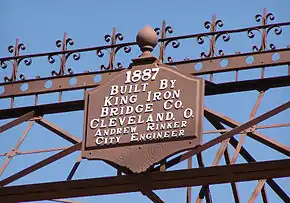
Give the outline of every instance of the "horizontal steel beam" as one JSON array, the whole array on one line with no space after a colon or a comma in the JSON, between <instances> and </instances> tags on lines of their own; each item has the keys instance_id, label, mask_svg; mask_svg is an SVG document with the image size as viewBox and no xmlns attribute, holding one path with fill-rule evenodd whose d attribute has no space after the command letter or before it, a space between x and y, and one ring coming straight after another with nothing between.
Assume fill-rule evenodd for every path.
<instances>
[{"instance_id":1,"label":"horizontal steel beam","mask_svg":"<svg viewBox=\"0 0 290 203\"><path fill-rule=\"evenodd\" d=\"M230 93L247 91L258 90L258 91L265 90L272 88L276 88L281 87L290 86L290 75L288 76L283 76L260 79L248 80L234 82L220 83L216 84L214 83L210 85L208 82L205 88L205 94L206 96L222 94Z\"/></svg>"},{"instance_id":2,"label":"horizontal steel beam","mask_svg":"<svg viewBox=\"0 0 290 203\"><path fill-rule=\"evenodd\" d=\"M171 64L176 66L178 71L185 74L198 75L213 73L233 71L242 70L265 67L272 67L282 65L288 65L290 62L290 47L285 49L280 49L268 51L252 53L248 53L225 56L217 57L209 59L202 59L176 62ZM62 91L68 91L91 88L96 87L100 85L99 80L101 79L101 75L111 74L111 72L122 71L122 69L116 69L118 70L106 71L101 71L81 73L54 77L50 77L11 82L7 83L0 83L0 87L3 87L3 93L0 92L0 98L4 98L24 96L39 94L43 94ZM228 63L226 67L221 67L220 62L227 59ZM198 63L202 63L202 68L199 70L192 68ZM273 54L279 54L281 57L277 60L272 59ZM253 58L253 62L249 64L246 59L251 55ZM27 85L27 89L22 89L22 85Z\"/></svg>"},{"instance_id":3,"label":"horizontal steel beam","mask_svg":"<svg viewBox=\"0 0 290 203\"><path fill-rule=\"evenodd\" d=\"M140 191L140 183L146 188L156 190L192 186L197 186L205 184L219 184L223 183L247 181L253 180L285 177L290 176L290 159L286 159L284 160L258 162L254 163L219 166L202 168L188 169L173 171L126 175L122 176L109 177L79 180L45 183L17 186L13 186L0 188L0 202L12 202L35 201L49 199L74 197L111 194Z\"/></svg>"},{"instance_id":4,"label":"horizontal steel beam","mask_svg":"<svg viewBox=\"0 0 290 203\"><path fill-rule=\"evenodd\" d=\"M215 57L209 59L200 59L181 61L170 63L170 65L175 65L180 72L187 73L194 75L202 75L212 73L228 72L231 71L245 70L264 67L272 67L282 65L288 65L290 61L289 57L290 55L290 48L286 48L282 49L279 49L260 52L253 52L238 54ZM273 60L273 54L280 57L276 59L278 60ZM195 64L199 63L199 69L195 68ZM221 66L221 62L225 62L223 66Z\"/></svg>"},{"instance_id":5,"label":"horizontal steel beam","mask_svg":"<svg viewBox=\"0 0 290 203\"><path fill-rule=\"evenodd\" d=\"M6 119L19 117L29 112L33 111L38 112L42 112L42 114L48 114L59 113L75 111L83 110L84 108L84 100L79 100L75 101L65 102L46 104L34 106L18 107L17 108L3 109L0 110L0 119Z\"/></svg>"},{"instance_id":6,"label":"horizontal steel beam","mask_svg":"<svg viewBox=\"0 0 290 203\"><path fill-rule=\"evenodd\" d=\"M206 83L205 92L206 96L236 92L256 90L262 90L279 87L290 86L290 76L280 76L282 77L277 77L261 79L257 80L250 80L234 82L222 83L216 84L208 82ZM33 110L42 114L47 114L68 112L82 110L84 109L84 100L76 100L78 101L63 102L32 106L22 107L6 109L0 109L0 119L16 118L20 116Z\"/></svg>"}]
</instances>

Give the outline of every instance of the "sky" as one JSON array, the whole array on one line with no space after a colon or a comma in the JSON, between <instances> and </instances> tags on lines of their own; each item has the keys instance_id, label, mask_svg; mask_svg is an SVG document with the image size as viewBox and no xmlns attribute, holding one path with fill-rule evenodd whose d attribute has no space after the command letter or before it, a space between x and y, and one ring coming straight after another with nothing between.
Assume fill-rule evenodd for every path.
<instances>
[{"instance_id":1,"label":"sky","mask_svg":"<svg viewBox=\"0 0 290 203\"><path fill-rule=\"evenodd\" d=\"M163 20L175 30L172 36L206 32L203 22L212 19L212 14L216 14L217 18L223 20L224 25L223 29L233 29L261 25L253 19L256 14L262 13L264 8L273 13L276 18L274 22L283 22L290 21L289 9L290 1L286 0L261 0L251 1L247 0L193 1L188 0L172 1L155 1L151 0L143 1L88 1L58 1L54 0L46 1L29 0L25 1L7 0L1 0L0 5L1 10L0 15L1 32L0 37L0 57L11 56L6 47L15 44L16 37L28 47L22 54L56 51L55 41L63 38L64 32L75 41L75 45L68 48L81 48L105 45L104 36L111 33L114 26L124 37L123 43L134 41L139 30L148 24L154 28L161 26ZM210 108L240 122L246 122L258 95L256 91L245 92L205 97L205 105ZM65 180L79 153L75 153L23 178L10 185ZM70 144L35 123L19 151L25 151L55 147L69 146ZM82 139L83 111L44 116L45 118L76 136ZM116 170L100 161L91 161L83 160L74 177L76 179L111 176L116 174ZM218 41L217 46L227 54L238 52L250 52L253 44L260 44L258 33L251 41L244 32L242 36L234 34L229 42ZM290 99L289 87L267 90L256 115L261 114L282 104ZM178 50L168 47L166 56L172 56L174 60L182 60L186 57L193 58L198 58L201 51L207 51L208 42L203 45L198 45L195 41L184 40ZM58 70L59 60L50 65L45 58L33 59L33 63L28 67L21 63L18 71L28 78L32 78L37 75L48 76L52 70ZM76 73L88 70L98 70L101 64L107 65L107 55L99 59L94 52L81 54L81 58L77 63L69 58L68 65ZM2 179L57 152L51 152L21 156L16 156L0 178ZM84 202L136 202L143 203L151 201L140 193L123 194L92 197L70 198ZM285 158L285 156L247 137L244 145L254 156L259 161ZM18 139L27 126L26 122L0 135L0 155L15 146ZM230 184L223 184L210 186L214 202L233 202ZM186 194L185 188L156 191L165 202L173 203L180 202L185 202ZM290 146L289 128L278 128L258 131L286 145ZM280 36L269 35L268 41L275 44L279 48L284 48L289 45L290 27L284 29ZM258 181L238 183L241 202L247 202ZM136 57L141 53L135 46L130 54L119 53L116 60L127 66L132 58ZM289 123L290 113L288 110L263 122L262 124L279 123ZM266 69L266 77L286 74L287 66ZM62 100L67 101L81 99L83 95L83 91L65 92ZM219 145L204 152L205 165L210 166ZM33 105L33 96L28 96L15 99L17 107ZM39 104L57 102L58 94L40 95ZM233 73L222 73L214 76L214 82L231 81L234 77ZM253 79L260 75L260 71L241 71L240 79ZM276 180L290 196L290 178L284 178ZM266 185L269 202L280 202L277 195ZM0 69L0 82L3 82L3 77L11 75L11 65L6 70ZM9 99L1 99L0 104L1 109L9 108ZM214 128L204 119L204 131ZM186 167L186 161L170 169L174 170ZM200 187L194 187L192 191L194 201ZM204 135L205 142L219 135ZM197 167L196 157L193 157L193 167ZM0 156L0 165L4 164L5 158ZM158 57L158 47L153 53ZM239 158L237 163L244 163L243 159ZM260 194L256 202L262 202ZM1 125L11 120L0 121ZM234 148L229 147L231 156ZM236 135L237 140L241 135Z\"/></svg>"}]
</instances>

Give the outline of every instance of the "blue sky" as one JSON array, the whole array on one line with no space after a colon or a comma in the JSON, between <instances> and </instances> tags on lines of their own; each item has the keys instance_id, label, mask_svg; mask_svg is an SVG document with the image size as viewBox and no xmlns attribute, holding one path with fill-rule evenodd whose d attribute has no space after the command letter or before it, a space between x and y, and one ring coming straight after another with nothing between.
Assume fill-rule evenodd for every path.
<instances>
[{"instance_id":1,"label":"blue sky","mask_svg":"<svg viewBox=\"0 0 290 203\"><path fill-rule=\"evenodd\" d=\"M254 18L255 14L262 13L264 8L273 13L276 18L274 22L283 22L290 21L289 9L290 1L286 0L263 0L251 1L247 0L193 1L186 0L176 1L132 1L75 1L59 1L53 0L47 1L27 0L29 1L1 0L0 5L1 10L0 15L1 32L0 39L0 57L10 56L7 50L8 46L15 43L15 39L18 38L27 45L27 50L20 53L35 53L59 50L55 45L55 41L62 38L65 31L75 42L74 48L78 48L105 45L104 35L111 33L113 26L117 26L117 31L122 33L124 37L124 42L134 41L139 30L149 23L153 28L161 26L162 20L166 20L167 24L173 26L175 36L208 31L203 26L204 21L211 20L212 14L216 14L218 19L224 20L224 29L231 29L259 25ZM205 97L205 105L240 122L246 122L258 95L257 91ZM64 180L78 156L77 152L59 161L54 163L19 180L15 184ZM69 146L67 142L39 126L35 124L19 150L24 151L54 147ZM82 134L83 112L74 112L55 115L49 115L45 118L81 138ZM115 175L116 171L100 161L89 161L83 160L74 178L98 177ZM244 32L244 36L232 36L230 42L219 41L217 45L228 54L238 51L244 52L251 51L251 45L260 43L258 34L253 40L248 39ZM19 72L25 74L28 79L37 75L48 76L52 70L58 70L58 61L53 64L48 64L47 58L33 59L32 65L28 67L22 64L19 67ZM290 99L289 87L267 91L257 114L258 115L283 103ZM107 55L102 59L98 58L93 51L86 54L82 54L79 63L69 59L68 64L76 72L98 69L101 64L107 64ZM80 198L75 198L80 201L91 202L151 202L140 193L130 193L117 195ZM168 48L168 54L177 60L182 60L186 57L197 58L201 51L207 51L206 45L200 46L194 41L188 41L183 43L179 49ZM0 179L4 178L56 152L15 157ZM246 138L245 147L259 160L280 159L286 157L249 138ZM14 146L27 124L22 124L0 135L0 154L6 152ZM214 202L232 202L231 189L229 184L211 186ZM157 191L166 202L185 202L185 188L180 189ZM290 138L285 136L289 133L289 128L278 128L280 129L260 130L266 135L286 145L290 146ZM269 35L269 41L273 42L279 48L283 48L290 44L290 27L284 29L281 36ZM238 184L241 201L246 203L258 181L251 181ZM264 124L289 122L290 114L289 110L262 123ZM129 55L121 54L116 58L127 66L131 59L139 55L139 50L135 47ZM279 67L266 70L266 76L285 75L288 67ZM210 165L217 150L218 146L205 151L204 156L206 165ZM83 92L77 91L63 94L64 100L82 99ZM214 82L228 81L235 76L231 73L224 73L214 76ZM57 102L57 94L41 95L39 103ZM16 98L16 106L31 105L33 101L33 97ZM255 78L259 75L260 71L242 71L241 79ZM290 179L287 178L276 180L289 194ZM270 202L279 202L276 194L266 185ZM0 82L4 81L3 77L10 74L11 66L5 70L0 69ZM9 108L9 100L4 99L0 101L0 109ZM214 129L205 120L203 130ZM193 198L194 200L200 188L196 186L193 190ZM204 135L204 141L208 140L218 135ZM183 163L171 169L179 169L184 167L187 163ZM0 157L0 165L6 160ZM194 156L194 167L198 166ZM237 162L245 162L240 157ZM261 202L260 195L256 202ZM8 121L0 121L1 125ZM235 104L241 105L238 109ZM154 53L158 55L157 48ZM233 149L229 148L231 154Z\"/></svg>"}]
</instances>

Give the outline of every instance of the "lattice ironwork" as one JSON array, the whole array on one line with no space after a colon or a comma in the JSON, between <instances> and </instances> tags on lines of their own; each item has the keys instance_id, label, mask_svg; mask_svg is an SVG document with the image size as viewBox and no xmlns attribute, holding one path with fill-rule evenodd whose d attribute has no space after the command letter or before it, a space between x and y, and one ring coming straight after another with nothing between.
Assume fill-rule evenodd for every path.
<instances>
[{"instance_id":1,"label":"lattice ironwork","mask_svg":"<svg viewBox=\"0 0 290 203\"><path fill-rule=\"evenodd\" d=\"M173 28L163 21L161 28L154 28L159 38L159 61L164 64L176 67L177 71L201 77L208 76L205 86L205 96L217 95L255 90L259 93L247 122L241 123L205 106L204 116L217 130L204 130L203 135L209 134L220 133L220 135L203 143L202 145L157 163L145 173L135 174L128 169L109 162L107 163L118 171L117 176L110 178L105 177L94 179L72 180L82 160L80 155L68 174L66 181L60 182L42 183L25 186L9 186L9 184L45 166L73 153L81 150L81 144L82 140L47 120L44 116L67 112L84 111L84 99L63 101L62 92L85 91L90 88L97 88L100 84L100 77L104 78L109 75L127 68L122 62L116 59L121 50L126 54L132 54L137 42L116 43L123 41L124 37L113 28L111 35L103 36L108 45L77 49L68 49L69 45L74 45L74 41L64 33L63 40L57 40L56 45L61 51L21 55L20 51L26 50L26 46L17 39L14 47L9 45L8 50L12 55L0 58L0 64L3 69L11 68L11 75L5 76L0 84L0 99L10 99L10 108L0 110L0 120L13 119L0 126L1 136L5 136L5 131L27 121L27 126L16 145L10 151L0 154L0 157L6 157L4 164L0 167L0 202L30 201L39 200L52 200L56 202L74 202L63 198L139 191L154 202L164 202L153 190L182 187L187 187L186 202L192 202L191 186L202 186L195 202L213 202L210 185L215 184L230 183L234 201L241 202L236 182L258 180L256 187L249 198L249 202L254 202L260 192L263 202L268 202L265 184L269 186L279 197L283 202L290 202L290 198L274 178L290 177L290 147L283 144L259 132L260 129L290 127L289 119L279 124L260 124L265 120L285 111L289 112L290 100L258 116L257 112L262 100L270 89L290 86L290 47L276 47L269 39L268 34L280 35L283 28L289 28L290 22L270 23L276 17L264 9L263 14L256 15L255 20L261 25L231 30L221 30L224 23L213 15L212 20L204 22L204 26L209 32L177 36L167 36L173 34ZM19 149L32 127L37 124L56 134L73 145L68 146L37 150L25 151ZM50 65L55 63L57 56L60 61L59 70L51 70L51 75L36 75L32 78L28 78L19 73L19 64L23 61L26 66L30 65L35 58L47 58ZM5 178L1 177L15 156L39 153L56 152L57 153ZM260 44L249 47L250 52L240 53L228 53L217 46L217 40L230 44L233 40L233 34L243 34L250 40L255 38L258 32L261 36ZM244 146L246 136L282 154L287 159L279 160L257 161ZM70 56L78 63L82 61L81 56L89 52L96 53L96 58L101 58L108 52L108 62L98 68L81 72L68 67L67 62ZM188 43L189 39L194 47L206 44L204 40L208 40L209 49L201 51L198 57L174 61L167 51L170 44L176 52L183 43ZM210 167L204 164L204 152L216 145L220 145ZM39 104L38 97L49 93L59 93L58 102L46 104ZM250 69L261 70L260 76L254 79L240 80L240 72ZM15 107L15 97L34 96L34 105ZM265 78L265 69L280 68L280 66L289 66L283 75ZM236 75L231 81L214 82L215 75L224 72L231 72ZM187 169L172 171L165 171L187 159ZM198 168L192 168L192 156L196 156ZM243 158L248 164L237 163L239 157ZM233 148L233 156L229 152L230 144ZM219 166L223 157L226 165ZM241 134L239 139L234 136Z\"/></svg>"}]
</instances>

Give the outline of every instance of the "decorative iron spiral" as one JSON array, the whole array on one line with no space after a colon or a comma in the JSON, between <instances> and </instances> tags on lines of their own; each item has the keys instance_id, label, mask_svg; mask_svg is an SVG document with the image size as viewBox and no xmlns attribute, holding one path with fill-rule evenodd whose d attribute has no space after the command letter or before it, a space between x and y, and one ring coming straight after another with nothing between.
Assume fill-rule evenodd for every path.
<instances>
[{"instance_id":1,"label":"decorative iron spiral","mask_svg":"<svg viewBox=\"0 0 290 203\"><path fill-rule=\"evenodd\" d=\"M204 44L205 40L204 38L207 38L210 42L210 39L208 35L202 34L200 35L198 35L196 39L197 43L201 45ZM208 54L204 53L206 52L201 52L200 55L200 57L209 57L213 51L214 50L210 50L212 49L211 46ZM209 25L207 24L211 22L208 21L205 22L205 27L206 27Z\"/></svg>"},{"instance_id":2,"label":"decorative iron spiral","mask_svg":"<svg viewBox=\"0 0 290 203\"><path fill-rule=\"evenodd\" d=\"M117 68L119 69L123 69L124 67L121 62L117 62Z\"/></svg>"},{"instance_id":3,"label":"decorative iron spiral","mask_svg":"<svg viewBox=\"0 0 290 203\"><path fill-rule=\"evenodd\" d=\"M13 64L14 64L15 62L16 67L13 65L13 72L16 72L18 68L18 65L22 62L20 61L24 61L24 64L27 66L31 65L32 61L32 59L26 56L20 56L20 57L12 60L2 61L0 61L0 64L2 69L6 69L7 67L7 61ZM15 46L12 45L8 46L8 52L12 54L14 53L15 54L13 55L18 57L19 55L20 50L26 50L26 47L24 43L18 43L18 38ZM5 82L11 82L15 80L17 80L17 78L9 77L5 76L4 79ZM22 80L25 80L25 76L22 74L18 77Z\"/></svg>"},{"instance_id":4,"label":"decorative iron spiral","mask_svg":"<svg viewBox=\"0 0 290 203\"><path fill-rule=\"evenodd\" d=\"M19 77L21 80L25 80L25 76L22 74L21 73Z\"/></svg>"},{"instance_id":5,"label":"decorative iron spiral","mask_svg":"<svg viewBox=\"0 0 290 203\"><path fill-rule=\"evenodd\" d=\"M52 64L55 62L54 56L58 56L60 59L60 56L56 54L50 54L52 55L48 55L48 61L51 65Z\"/></svg>"},{"instance_id":6,"label":"decorative iron spiral","mask_svg":"<svg viewBox=\"0 0 290 203\"><path fill-rule=\"evenodd\" d=\"M198 44L202 45L204 42L204 37L208 38L209 40L209 36L207 35L202 34L202 35L197 36L197 38L196 39Z\"/></svg>"},{"instance_id":7,"label":"decorative iron spiral","mask_svg":"<svg viewBox=\"0 0 290 203\"><path fill-rule=\"evenodd\" d=\"M19 65L21 61L24 61L24 63L26 66L30 66L32 63L32 59L27 57L23 57L19 59L18 58L18 63Z\"/></svg>"},{"instance_id":8,"label":"decorative iron spiral","mask_svg":"<svg viewBox=\"0 0 290 203\"><path fill-rule=\"evenodd\" d=\"M228 42L230 40L230 36L229 33L225 32L224 33L220 33L216 35L215 39L216 41L221 37L223 38L221 39L225 42ZM219 49L218 52L219 55L222 56L224 55L224 51L221 49Z\"/></svg>"},{"instance_id":9,"label":"decorative iron spiral","mask_svg":"<svg viewBox=\"0 0 290 203\"><path fill-rule=\"evenodd\" d=\"M165 33L167 33L172 34L174 31L172 27L170 26L166 26L165 29Z\"/></svg>"},{"instance_id":10,"label":"decorative iron spiral","mask_svg":"<svg viewBox=\"0 0 290 203\"><path fill-rule=\"evenodd\" d=\"M67 54L66 55L66 61L72 54L72 58L76 61L78 61L80 58L80 54L77 50L76 52L70 52Z\"/></svg>"},{"instance_id":11,"label":"decorative iron spiral","mask_svg":"<svg viewBox=\"0 0 290 203\"><path fill-rule=\"evenodd\" d=\"M70 38L66 39L66 43L65 41L66 45L68 45L73 46L74 44L74 40L73 42L72 38Z\"/></svg>"},{"instance_id":12,"label":"decorative iron spiral","mask_svg":"<svg viewBox=\"0 0 290 203\"><path fill-rule=\"evenodd\" d=\"M8 51L9 53L13 53L14 51L14 47L15 46L12 45L8 46Z\"/></svg>"},{"instance_id":13,"label":"decorative iron spiral","mask_svg":"<svg viewBox=\"0 0 290 203\"><path fill-rule=\"evenodd\" d=\"M223 26L224 25L222 20L217 20L215 24L216 26L222 28Z\"/></svg>"},{"instance_id":14,"label":"decorative iron spiral","mask_svg":"<svg viewBox=\"0 0 290 203\"><path fill-rule=\"evenodd\" d=\"M123 48L123 51L128 54L129 53L131 52L131 47L130 46L122 45L124 46L119 46L115 48L115 53L119 53L117 52Z\"/></svg>"},{"instance_id":15,"label":"decorative iron spiral","mask_svg":"<svg viewBox=\"0 0 290 203\"><path fill-rule=\"evenodd\" d=\"M204 26L206 29L210 29L211 27L211 22L209 21L205 21L204 24Z\"/></svg>"},{"instance_id":16,"label":"decorative iron spiral","mask_svg":"<svg viewBox=\"0 0 290 203\"><path fill-rule=\"evenodd\" d=\"M6 62L8 61L0 61L0 64L2 69L6 69L7 67L7 63Z\"/></svg>"},{"instance_id":17,"label":"decorative iron spiral","mask_svg":"<svg viewBox=\"0 0 290 203\"><path fill-rule=\"evenodd\" d=\"M121 33L117 33L115 36L116 40L123 41L124 38L122 34Z\"/></svg>"},{"instance_id":18,"label":"decorative iron spiral","mask_svg":"<svg viewBox=\"0 0 290 203\"><path fill-rule=\"evenodd\" d=\"M259 48L257 45L253 45L252 48L253 52L258 51L263 51L268 49L269 48L270 50L274 50L276 47L273 43L267 44L267 38L270 31L273 30L276 35L280 35L282 33L282 29L280 26L276 26L274 25L267 28L260 28L262 29L255 28L249 29L247 32L247 36L252 39L253 38L255 37L255 31L259 33L261 37L261 44ZM263 19L262 25L266 25L267 23L267 21L271 21L275 20L275 15L274 17L273 13L269 13L265 16L266 15L262 16L261 14L257 14L255 17L256 22L261 22Z\"/></svg>"},{"instance_id":19,"label":"decorative iron spiral","mask_svg":"<svg viewBox=\"0 0 290 203\"><path fill-rule=\"evenodd\" d=\"M56 42L56 46L59 48L63 47L62 46L62 40L57 40Z\"/></svg>"},{"instance_id":20,"label":"decorative iron spiral","mask_svg":"<svg viewBox=\"0 0 290 203\"><path fill-rule=\"evenodd\" d=\"M161 29L159 28L154 28L155 33L156 31L157 36L159 36Z\"/></svg>"},{"instance_id":21,"label":"decorative iron spiral","mask_svg":"<svg viewBox=\"0 0 290 203\"><path fill-rule=\"evenodd\" d=\"M21 43L20 43L17 48L19 52L21 50L26 50L26 48L25 44Z\"/></svg>"},{"instance_id":22,"label":"decorative iron spiral","mask_svg":"<svg viewBox=\"0 0 290 203\"><path fill-rule=\"evenodd\" d=\"M180 46L180 42L177 40L169 40L171 41L166 41L165 46L166 47L170 42L173 48L178 48Z\"/></svg>"},{"instance_id":23,"label":"decorative iron spiral","mask_svg":"<svg viewBox=\"0 0 290 203\"><path fill-rule=\"evenodd\" d=\"M268 28L266 32L267 32L267 36L272 29L277 36L280 35L281 35L282 31L282 28L279 26L272 26ZM272 43L270 43L269 46L271 50L277 49L276 48L276 46ZM274 20L274 17L273 18Z\"/></svg>"},{"instance_id":24,"label":"decorative iron spiral","mask_svg":"<svg viewBox=\"0 0 290 203\"><path fill-rule=\"evenodd\" d=\"M4 82L11 82L12 80L12 78L7 77L6 75L4 78Z\"/></svg>"}]
</instances>

